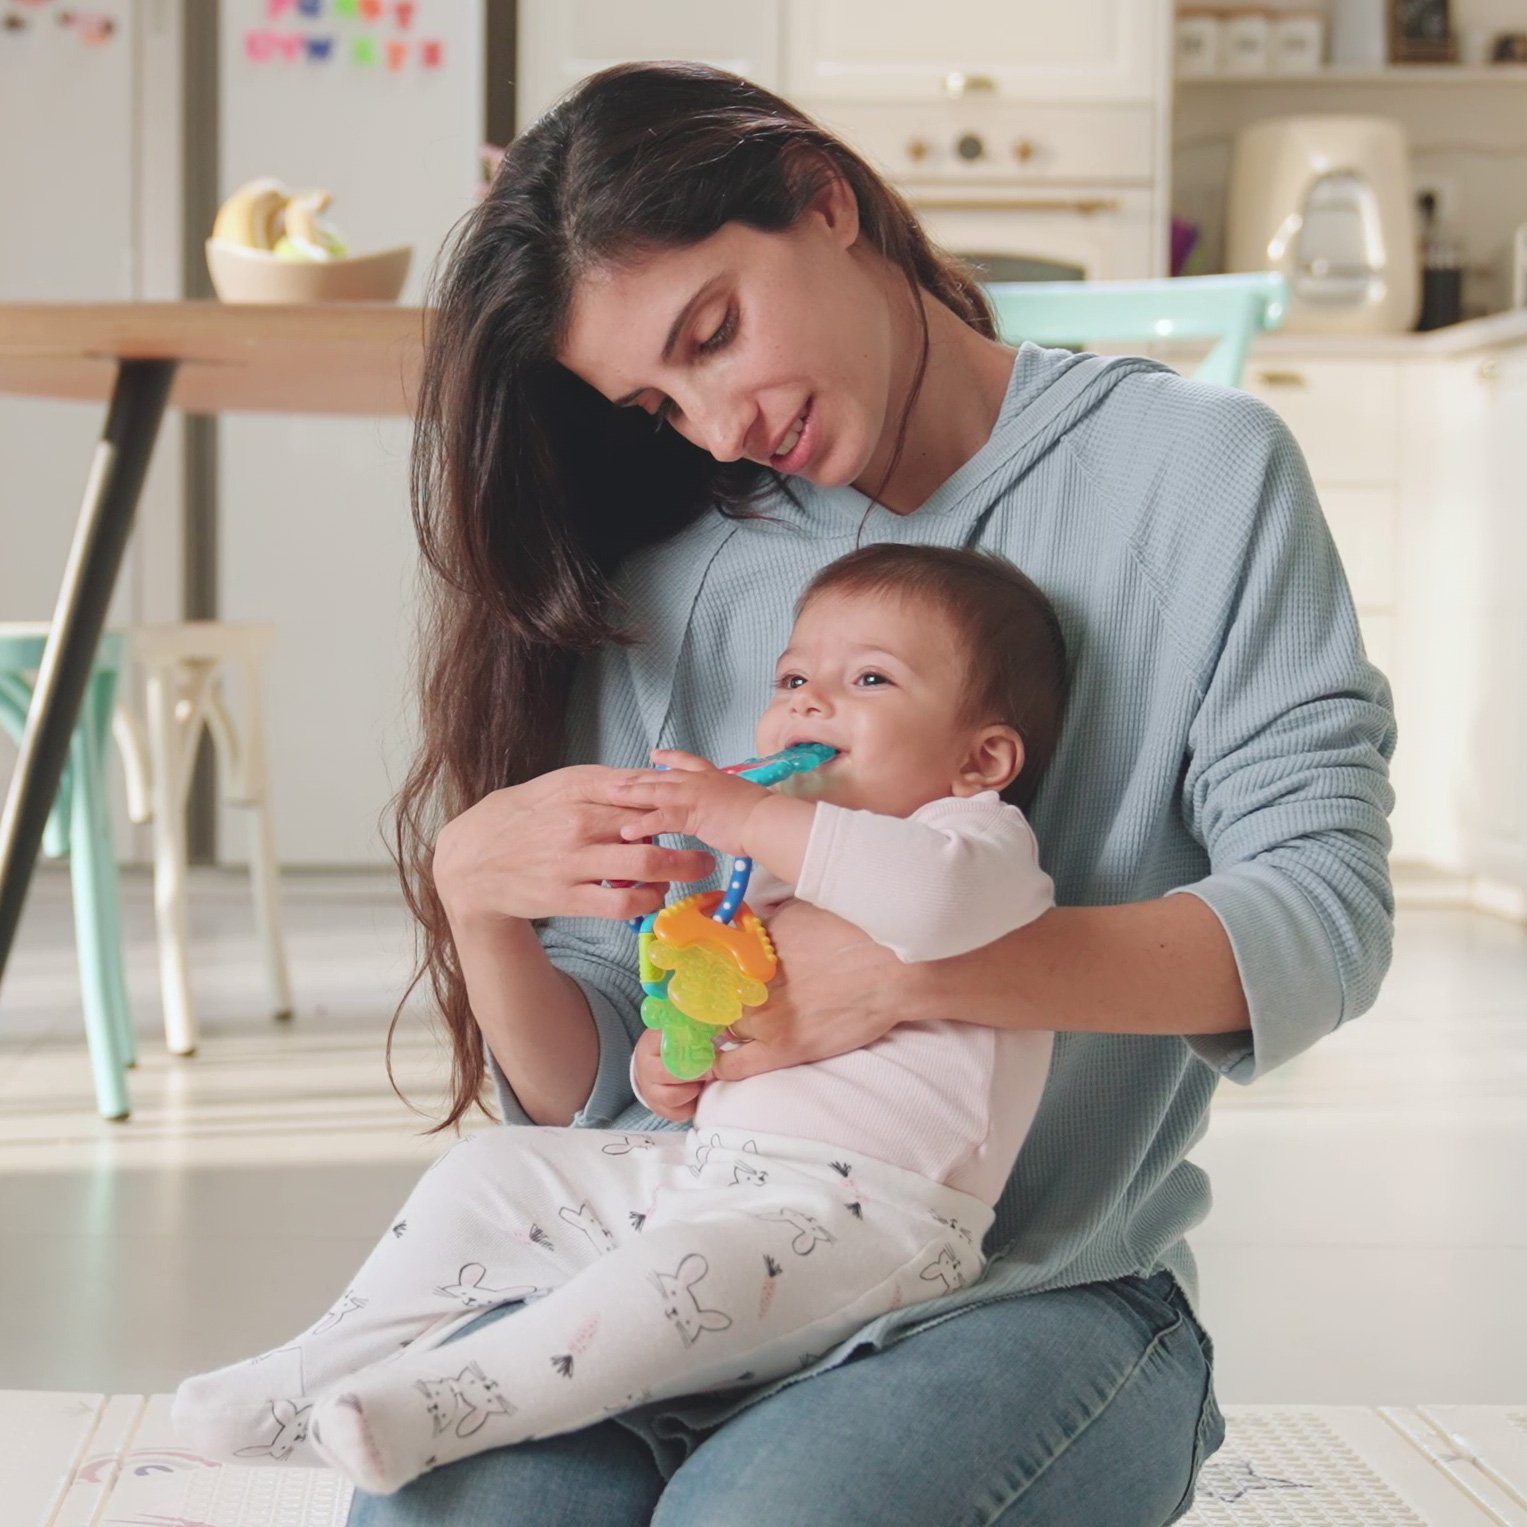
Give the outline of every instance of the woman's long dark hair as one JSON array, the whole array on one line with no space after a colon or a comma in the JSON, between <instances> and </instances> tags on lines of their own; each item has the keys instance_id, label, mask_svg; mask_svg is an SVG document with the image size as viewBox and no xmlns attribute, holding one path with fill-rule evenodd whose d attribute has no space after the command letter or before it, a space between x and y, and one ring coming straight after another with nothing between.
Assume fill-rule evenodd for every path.
<instances>
[{"instance_id":1,"label":"woman's long dark hair","mask_svg":"<svg viewBox=\"0 0 1527 1527\"><path fill-rule=\"evenodd\" d=\"M557 362L576 282L589 271L626 265L644 254L697 244L733 221L767 233L790 229L835 174L856 197L862 236L904 275L914 300L922 287L986 337L995 337L992 313L973 271L932 245L906 203L856 153L793 106L741 77L694 63L616 65L584 80L511 144L483 201L463 219L436 269L411 464L412 511L425 566L418 657L421 738L410 772L393 803L392 848L407 901L423 932L419 965L392 1019L387 1050L407 998L427 975L453 1047L452 1097L442 1130L482 1102L487 1057L430 868L438 830L495 789L518 784L561 764L568 689L577 655L632 639L611 596L611 576L627 552L664 540L712 509L742 516L774 479L768 468L744 460L724 465L636 409L618 409ZM917 299L923 350L899 425L902 435L927 363L927 321Z\"/></svg>"}]
</instances>

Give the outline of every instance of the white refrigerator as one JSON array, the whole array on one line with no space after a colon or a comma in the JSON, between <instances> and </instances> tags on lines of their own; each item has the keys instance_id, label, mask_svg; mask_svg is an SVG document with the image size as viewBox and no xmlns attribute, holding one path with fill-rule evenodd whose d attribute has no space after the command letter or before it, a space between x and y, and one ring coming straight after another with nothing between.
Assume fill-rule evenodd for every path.
<instances>
[{"instance_id":1,"label":"white refrigerator","mask_svg":"<svg viewBox=\"0 0 1527 1527\"><path fill-rule=\"evenodd\" d=\"M475 199L484 129L484 0L96 0L85 10L61 0L6 0L0 23L0 299L98 301L181 297L183 132L215 134L219 199L255 175L333 192L331 215L356 253L407 242L415 257L402 302L422 302L428 270L447 233ZM409 665L415 552L407 499L407 421L223 414L218 426L216 605L222 619L272 621L278 634L266 674L268 748L279 857L286 866L386 866L379 823L412 749ZM0 622L50 617L104 406L0 397ZM180 419L166 414L109 623L179 619L183 553ZM217 121L183 120L181 75L187 17L217 11ZM243 862L244 813L220 807L219 857ZM117 784L118 849L124 859L148 860L147 830L128 828ZM13 769L15 750L0 733L0 789Z\"/></svg>"},{"instance_id":2,"label":"white refrigerator","mask_svg":"<svg viewBox=\"0 0 1527 1527\"><path fill-rule=\"evenodd\" d=\"M267 674L268 751L279 858L287 866L386 865L381 824L388 800L403 779L414 740L411 665L416 554L406 489L410 427L406 420L224 415L218 427L218 607L221 618L271 621L277 637ZM220 195L257 176L272 175L293 188L324 187L335 197L328 214L357 252L410 243L415 253L402 302L421 303L430 267L451 228L475 201L484 131L483 0L419 0L406 4L324 0L220 0ZM245 841L239 812L224 807L218 833L221 858L238 863Z\"/></svg>"},{"instance_id":3,"label":"white refrigerator","mask_svg":"<svg viewBox=\"0 0 1527 1527\"><path fill-rule=\"evenodd\" d=\"M135 0L98 0L84 13L58 0L26 0L0 9L0 301L96 302L179 295L178 152L163 143L161 124L177 108L178 10ZM0 395L0 622L45 623L53 613L89 468L106 413L103 405ZM179 554L180 421L167 415L107 619L114 627L179 611ZM147 830L129 827L120 774L113 772L118 857L148 858ZM18 751L10 737L0 730L0 793L9 785Z\"/></svg>"}]
</instances>

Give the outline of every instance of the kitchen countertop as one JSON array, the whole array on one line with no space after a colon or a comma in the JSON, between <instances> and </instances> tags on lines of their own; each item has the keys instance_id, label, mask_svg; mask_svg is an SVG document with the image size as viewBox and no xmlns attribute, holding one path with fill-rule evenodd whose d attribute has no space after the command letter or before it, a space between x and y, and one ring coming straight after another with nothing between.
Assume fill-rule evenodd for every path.
<instances>
[{"instance_id":1,"label":"kitchen countertop","mask_svg":"<svg viewBox=\"0 0 1527 1527\"><path fill-rule=\"evenodd\" d=\"M1498 313L1422 333L1376 334L1365 335L1275 332L1257 337L1250 351L1253 360L1270 360L1282 356L1319 356L1337 359L1444 359L1527 344L1527 307ZM1162 342L1152 346L1150 353L1166 358L1176 354L1204 354L1210 346L1205 341Z\"/></svg>"}]
</instances>

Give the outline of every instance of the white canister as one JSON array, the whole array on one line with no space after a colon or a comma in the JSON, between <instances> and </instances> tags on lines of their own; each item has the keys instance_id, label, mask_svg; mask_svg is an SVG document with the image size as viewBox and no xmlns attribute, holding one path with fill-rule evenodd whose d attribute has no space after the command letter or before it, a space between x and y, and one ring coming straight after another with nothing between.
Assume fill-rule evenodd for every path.
<instances>
[{"instance_id":1,"label":"white canister","mask_svg":"<svg viewBox=\"0 0 1527 1527\"><path fill-rule=\"evenodd\" d=\"M1228 75L1251 75L1268 73L1270 65L1271 19L1266 12L1251 10L1230 12L1224 17L1222 71Z\"/></svg>"},{"instance_id":2,"label":"white canister","mask_svg":"<svg viewBox=\"0 0 1527 1527\"><path fill-rule=\"evenodd\" d=\"M1376 70L1384 68L1388 61L1388 0L1334 0L1331 15L1331 39L1330 56L1332 65L1355 70Z\"/></svg>"},{"instance_id":3,"label":"white canister","mask_svg":"<svg viewBox=\"0 0 1527 1527\"><path fill-rule=\"evenodd\" d=\"M1177 13L1175 32L1176 73L1180 77L1211 77L1221 72L1223 20L1219 10L1188 8Z\"/></svg>"},{"instance_id":4,"label":"white canister","mask_svg":"<svg viewBox=\"0 0 1527 1527\"><path fill-rule=\"evenodd\" d=\"M1311 74L1320 71L1324 61L1325 18L1321 13L1312 11L1282 13L1272 19L1270 41L1270 66L1273 72L1287 74Z\"/></svg>"}]
</instances>

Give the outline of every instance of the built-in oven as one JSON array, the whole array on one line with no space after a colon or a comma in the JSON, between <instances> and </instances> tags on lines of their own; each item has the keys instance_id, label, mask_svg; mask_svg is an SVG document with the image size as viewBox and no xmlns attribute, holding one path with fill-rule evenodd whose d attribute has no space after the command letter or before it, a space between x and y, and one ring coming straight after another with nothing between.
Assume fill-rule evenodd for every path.
<instances>
[{"instance_id":1,"label":"built-in oven","mask_svg":"<svg viewBox=\"0 0 1527 1527\"><path fill-rule=\"evenodd\" d=\"M902 104L848 104L817 109L822 120L866 156L906 197L937 244L978 264L991 280L1139 279L1166 273L1166 218L1156 175L1155 114L1149 105L1014 104L1006 100L970 98Z\"/></svg>"},{"instance_id":2,"label":"built-in oven","mask_svg":"<svg viewBox=\"0 0 1527 1527\"><path fill-rule=\"evenodd\" d=\"M904 184L900 186L935 243L979 266L990 280L1095 280L1140 278L1157 273L1155 211L1152 192L1135 188L1056 187L1041 195L1030 192L973 196L949 193L944 187Z\"/></svg>"}]
</instances>

